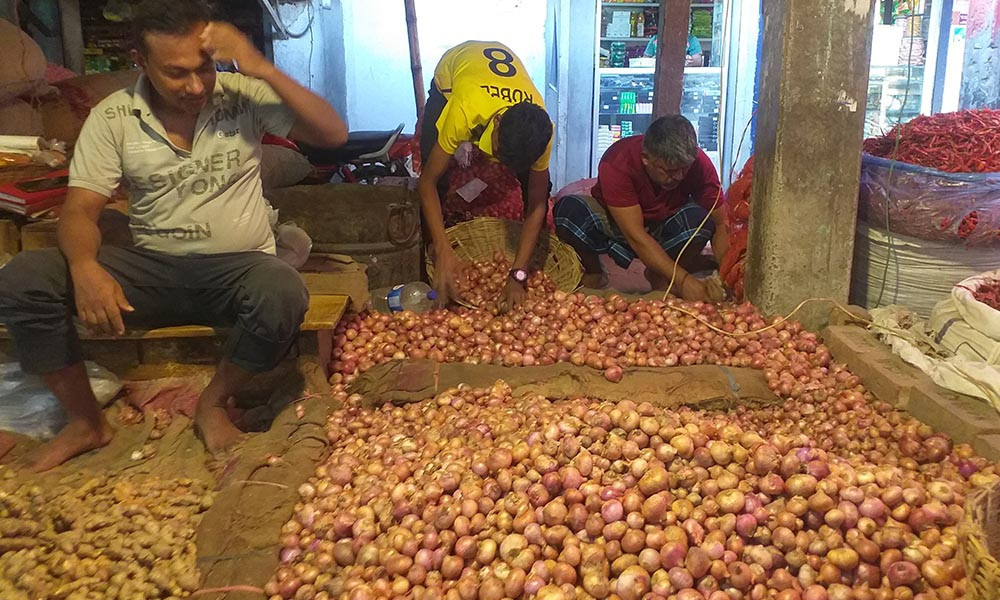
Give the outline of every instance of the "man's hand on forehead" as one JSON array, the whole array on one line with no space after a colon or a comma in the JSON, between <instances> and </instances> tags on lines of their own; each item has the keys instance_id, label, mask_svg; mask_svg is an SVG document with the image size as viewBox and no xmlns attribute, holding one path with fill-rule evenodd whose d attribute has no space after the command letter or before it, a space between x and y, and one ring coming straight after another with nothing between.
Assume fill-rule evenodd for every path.
<instances>
[{"instance_id":1,"label":"man's hand on forehead","mask_svg":"<svg viewBox=\"0 0 1000 600\"><path fill-rule=\"evenodd\" d=\"M255 48L250 40L234 26L228 23L216 21L208 24L201 33L202 49L214 62L226 64L233 64L240 72L253 77L260 77L273 65Z\"/></svg>"}]
</instances>

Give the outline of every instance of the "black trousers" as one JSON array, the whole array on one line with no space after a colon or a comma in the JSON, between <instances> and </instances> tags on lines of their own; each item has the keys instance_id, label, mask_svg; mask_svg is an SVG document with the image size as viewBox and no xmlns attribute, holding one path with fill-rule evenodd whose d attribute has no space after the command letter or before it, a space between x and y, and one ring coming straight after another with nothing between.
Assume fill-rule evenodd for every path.
<instances>
[{"instance_id":1,"label":"black trousers","mask_svg":"<svg viewBox=\"0 0 1000 600\"><path fill-rule=\"evenodd\" d=\"M308 306L308 293L298 272L275 256L260 252L250 252L178 257L141 249L102 246L97 260L122 287L125 297L136 311L122 314L127 327L149 328L182 325L200 325L234 328L225 346L225 357L238 366L252 372L261 372L274 367L287 353L296 338ZM0 270L0 320L9 328L23 371L40 375L52 372L83 360L74 322L75 308L72 283L67 263L61 252L55 248L20 253Z\"/></svg>"}]
</instances>

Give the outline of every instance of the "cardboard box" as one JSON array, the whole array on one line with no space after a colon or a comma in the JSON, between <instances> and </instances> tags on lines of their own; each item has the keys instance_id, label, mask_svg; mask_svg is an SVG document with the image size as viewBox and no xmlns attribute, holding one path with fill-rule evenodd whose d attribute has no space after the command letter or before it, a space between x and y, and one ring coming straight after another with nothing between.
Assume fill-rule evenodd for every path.
<instances>
[{"instance_id":1,"label":"cardboard box","mask_svg":"<svg viewBox=\"0 0 1000 600\"><path fill-rule=\"evenodd\" d=\"M29 223L21 228L21 250L24 251L54 247L58 246L56 233L57 221L40 221L42 222Z\"/></svg>"},{"instance_id":2,"label":"cardboard box","mask_svg":"<svg viewBox=\"0 0 1000 600\"><path fill-rule=\"evenodd\" d=\"M15 222L11 220L0 220L0 256L4 255L13 256L20 251L20 232Z\"/></svg>"},{"instance_id":3,"label":"cardboard box","mask_svg":"<svg viewBox=\"0 0 1000 600\"><path fill-rule=\"evenodd\" d=\"M355 261L348 256L336 254L313 253L307 261L299 270L308 289L311 294L336 294L349 296L351 301L348 310L352 312L360 312L369 300L369 286L366 265Z\"/></svg>"}]
</instances>

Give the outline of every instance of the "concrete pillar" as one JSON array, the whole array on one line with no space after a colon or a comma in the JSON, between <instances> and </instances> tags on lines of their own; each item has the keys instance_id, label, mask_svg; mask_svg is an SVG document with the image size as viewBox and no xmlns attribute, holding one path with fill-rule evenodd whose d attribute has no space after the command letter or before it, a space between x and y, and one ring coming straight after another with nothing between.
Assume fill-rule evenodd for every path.
<instances>
[{"instance_id":1,"label":"concrete pillar","mask_svg":"<svg viewBox=\"0 0 1000 600\"><path fill-rule=\"evenodd\" d=\"M682 100L684 71L686 59L686 51L690 25L691 0L660 0L660 22L658 26L657 41L656 69L654 79L653 117L675 114L679 114Z\"/></svg>"},{"instance_id":2,"label":"concrete pillar","mask_svg":"<svg viewBox=\"0 0 1000 600\"><path fill-rule=\"evenodd\" d=\"M1000 108L1000 4L995 0L970 0L967 27L965 52L959 103L961 108Z\"/></svg>"},{"instance_id":3,"label":"concrete pillar","mask_svg":"<svg viewBox=\"0 0 1000 600\"><path fill-rule=\"evenodd\" d=\"M787 314L805 298L829 297L845 303L848 299L859 185L860 155L868 80L874 0L768 0L763 3L763 39L761 87L757 121L755 163L747 263L746 288L748 298L768 314ZM811 328L823 326L831 307L811 303L795 316Z\"/></svg>"}]
</instances>

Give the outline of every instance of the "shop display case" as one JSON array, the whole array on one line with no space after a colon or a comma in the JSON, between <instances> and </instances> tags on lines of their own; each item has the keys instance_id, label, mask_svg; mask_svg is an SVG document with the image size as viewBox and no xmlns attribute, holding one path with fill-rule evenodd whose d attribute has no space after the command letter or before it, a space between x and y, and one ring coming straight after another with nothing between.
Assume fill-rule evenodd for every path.
<instances>
[{"instance_id":1,"label":"shop display case","mask_svg":"<svg viewBox=\"0 0 1000 600\"><path fill-rule=\"evenodd\" d=\"M596 173L601 156L614 142L624 137L643 133L651 122L653 108L654 58L644 56L650 41L657 32L659 2L612 2L598 2L600 18L597 44L598 72L596 77L592 173ZM699 143L718 168L720 163L719 140L720 111L722 96L722 72L724 19L724 0L692 2L692 34L699 39L706 66L686 67L681 111L692 123L698 133Z\"/></svg>"},{"instance_id":2,"label":"shop display case","mask_svg":"<svg viewBox=\"0 0 1000 600\"><path fill-rule=\"evenodd\" d=\"M904 123L921 114L924 85L924 66L897 65L884 67L872 66L870 72L867 99L865 126L865 138L876 136L889 130L899 122Z\"/></svg>"},{"instance_id":3,"label":"shop display case","mask_svg":"<svg viewBox=\"0 0 1000 600\"><path fill-rule=\"evenodd\" d=\"M595 173L597 165L605 150L621 138L644 132L651 122L653 102L654 72L653 68L632 68L628 69L602 69L599 78L599 89L596 119L596 140L594 146L593 168ZM698 134L699 144L719 168L719 126L721 99L721 69L716 67L686 68L681 113L693 123Z\"/></svg>"}]
</instances>

